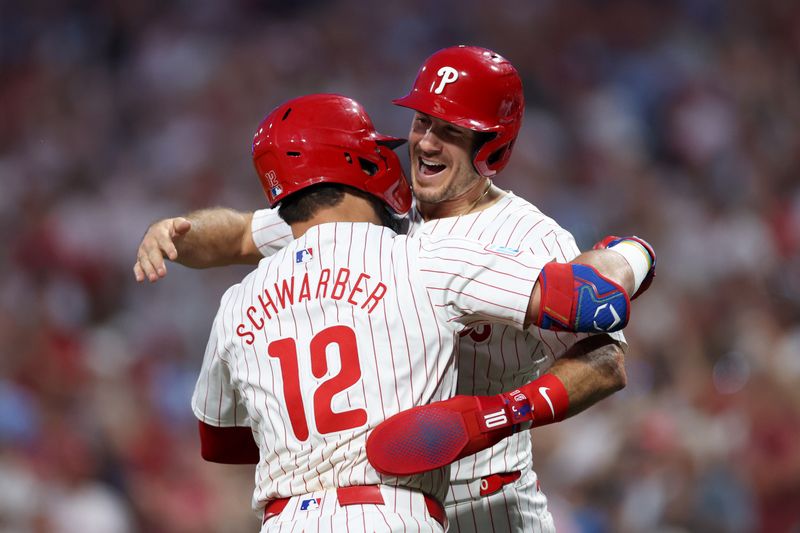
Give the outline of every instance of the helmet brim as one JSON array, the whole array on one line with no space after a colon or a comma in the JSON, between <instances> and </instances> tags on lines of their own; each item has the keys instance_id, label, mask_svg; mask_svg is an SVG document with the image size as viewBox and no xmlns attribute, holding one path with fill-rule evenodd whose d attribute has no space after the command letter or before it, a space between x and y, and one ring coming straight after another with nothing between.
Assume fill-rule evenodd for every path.
<instances>
[{"instance_id":1,"label":"helmet brim","mask_svg":"<svg viewBox=\"0 0 800 533\"><path fill-rule=\"evenodd\" d=\"M451 103L447 111L443 110L439 111L430 108L428 96L418 96L417 91L412 91L412 93L400 98L392 100L392 104L429 115L460 127L479 132L493 132L503 127L496 124L492 124L484 121L467 118L468 114L465 110L460 112L456 112L457 105Z\"/></svg>"},{"instance_id":2,"label":"helmet brim","mask_svg":"<svg viewBox=\"0 0 800 533\"><path fill-rule=\"evenodd\" d=\"M376 133L373 138L377 144L381 145L386 146L393 150L407 142L407 139L394 137Z\"/></svg>"}]
</instances>

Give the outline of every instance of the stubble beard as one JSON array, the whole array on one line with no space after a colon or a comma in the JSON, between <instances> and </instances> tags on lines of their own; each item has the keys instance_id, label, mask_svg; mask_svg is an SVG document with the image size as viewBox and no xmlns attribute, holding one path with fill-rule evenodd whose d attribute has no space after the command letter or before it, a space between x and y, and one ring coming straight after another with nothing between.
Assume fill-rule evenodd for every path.
<instances>
[{"instance_id":1,"label":"stubble beard","mask_svg":"<svg viewBox=\"0 0 800 533\"><path fill-rule=\"evenodd\" d=\"M475 187L477 182L481 180L482 176L475 174L470 174L466 176L461 172L460 175L456 176L448 183L444 187L436 188L418 188L414 187L414 196L418 202L429 204L438 204L443 202L452 200L468 192L471 188ZM414 181L415 173L412 177L412 186Z\"/></svg>"}]
</instances>

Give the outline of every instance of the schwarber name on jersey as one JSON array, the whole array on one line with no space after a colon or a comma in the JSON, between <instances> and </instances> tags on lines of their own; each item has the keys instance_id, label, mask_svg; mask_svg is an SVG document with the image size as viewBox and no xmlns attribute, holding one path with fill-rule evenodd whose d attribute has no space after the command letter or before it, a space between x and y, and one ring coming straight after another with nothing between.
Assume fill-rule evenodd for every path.
<instances>
[{"instance_id":1,"label":"schwarber name on jersey","mask_svg":"<svg viewBox=\"0 0 800 533\"><path fill-rule=\"evenodd\" d=\"M251 305L246 310L247 321L236 326L236 334L245 339L246 344L253 344L255 340L254 331L261 331L265 325L265 320L272 320L282 310L289 306L309 300L330 299L338 301L344 300L350 304L372 313L387 291L386 285L379 281L368 291L364 289L370 284L371 276L365 272L351 273L350 269L343 267L333 271L327 267L315 272L304 272L301 277L289 277L264 288L263 292L257 296L258 306ZM298 256L304 258L311 255L309 249L297 252ZM351 274L355 277L355 281L351 281Z\"/></svg>"},{"instance_id":2,"label":"schwarber name on jersey","mask_svg":"<svg viewBox=\"0 0 800 533\"><path fill-rule=\"evenodd\" d=\"M368 463L365 451L366 436L378 423L401 410L451 397L455 392L455 347L461 331L479 321L522 329L532 288L547 257L491 251L484 245L460 238L425 236L418 239L398 236L387 228L364 223L341 223L316 226L271 257L262 260L257 269L224 294L213 327L192 402L195 414L204 423L217 426L250 426L261 452L252 504L257 511L270 499L304 494L329 488L380 483L416 488L444 500L448 471L441 470L403 479L381 476Z\"/></svg>"}]
</instances>

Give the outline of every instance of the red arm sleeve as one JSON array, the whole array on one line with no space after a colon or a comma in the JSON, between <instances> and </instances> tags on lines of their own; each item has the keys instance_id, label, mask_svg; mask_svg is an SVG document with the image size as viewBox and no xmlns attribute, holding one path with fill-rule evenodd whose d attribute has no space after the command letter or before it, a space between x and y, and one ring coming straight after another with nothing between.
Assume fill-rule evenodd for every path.
<instances>
[{"instance_id":1,"label":"red arm sleeve","mask_svg":"<svg viewBox=\"0 0 800 533\"><path fill-rule=\"evenodd\" d=\"M201 444L201 455L206 461L227 464L258 464L260 455L258 447L253 437L251 427L217 427L206 424L202 421L198 421L199 432Z\"/></svg>"}]
</instances>

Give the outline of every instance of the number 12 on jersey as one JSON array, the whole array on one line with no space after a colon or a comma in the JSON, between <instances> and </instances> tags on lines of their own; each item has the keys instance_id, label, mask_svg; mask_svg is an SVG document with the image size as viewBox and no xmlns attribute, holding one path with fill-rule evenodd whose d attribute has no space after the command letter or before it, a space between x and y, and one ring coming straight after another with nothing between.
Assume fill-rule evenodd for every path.
<instances>
[{"instance_id":1,"label":"number 12 on jersey","mask_svg":"<svg viewBox=\"0 0 800 533\"><path fill-rule=\"evenodd\" d=\"M329 434L363 426L367 421L367 412L360 408L336 413L332 409L332 397L357 383L361 377L361 369L358 354L356 336L352 328L341 324L323 329L311 339L309 347L312 375L318 379L324 377L328 371L326 352L331 343L337 345L340 358L340 368L339 373L320 383L313 394L313 408L317 429L320 434ZM300 381L297 344L295 338L286 338L270 342L268 349L269 356L279 360L284 388L283 394L291 425L296 438L301 441L306 441L309 436L308 420L304 406Z\"/></svg>"}]
</instances>

